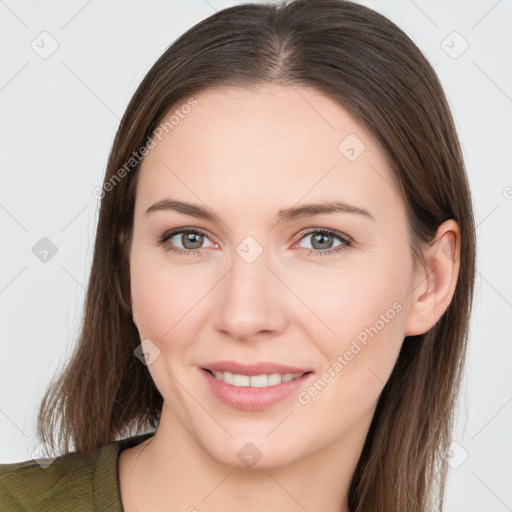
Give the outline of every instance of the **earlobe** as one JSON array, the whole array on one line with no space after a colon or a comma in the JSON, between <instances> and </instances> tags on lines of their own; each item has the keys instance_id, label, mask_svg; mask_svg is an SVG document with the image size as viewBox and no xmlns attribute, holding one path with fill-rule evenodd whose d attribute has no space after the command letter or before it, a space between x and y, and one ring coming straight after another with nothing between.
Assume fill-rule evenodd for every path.
<instances>
[{"instance_id":1,"label":"earlobe","mask_svg":"<svg viewBox=\"0 0 512 512\"><path fill-rule=\"evenodd\" d=\"M442 223L439 227L433 242L424 252L426 267L419 269L415 278L413 288L411 292L410 306L407 315L404 334L410 336L423 334L435 325L449 306L455 290L460 266L460 231L458 225L454 220L450 219Z\"/></svg>"}]
</instances>

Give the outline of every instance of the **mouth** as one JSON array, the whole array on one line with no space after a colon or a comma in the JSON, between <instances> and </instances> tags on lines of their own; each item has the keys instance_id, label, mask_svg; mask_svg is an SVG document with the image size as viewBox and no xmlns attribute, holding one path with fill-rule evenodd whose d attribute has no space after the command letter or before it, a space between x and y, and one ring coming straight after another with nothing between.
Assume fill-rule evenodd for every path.
<instances>
[{"instance_id":1,"label":"mouth","mask_svg":"<svg viewBox=\"0 0 512 512\"><path fill-rule=\"evenodd\" d=\"M274 373L254 375L239 374L225 371L215 371L205 368L202 369L204 370L217 380L223 382L228 385L236 387L265 388L276 386L287 382L294 381L312 373L312 371L308 371L300 373Z\"/></svg>"},{"instance_id":2,"label":"mouth","mask_svg":"<svg viewBox=\"0 0 512 512\"><path fill-rule=\"evenodd\" d=\"M235 409L252 412L266 410L279 403L288 401L305 387L313 377L314 371L307 371L299 373L264 373L249 375L209 369L210 368L201 368L201 373L205 378L207 389L211 394L211 396L223 404Z\"/></svg>"}]
</instances>

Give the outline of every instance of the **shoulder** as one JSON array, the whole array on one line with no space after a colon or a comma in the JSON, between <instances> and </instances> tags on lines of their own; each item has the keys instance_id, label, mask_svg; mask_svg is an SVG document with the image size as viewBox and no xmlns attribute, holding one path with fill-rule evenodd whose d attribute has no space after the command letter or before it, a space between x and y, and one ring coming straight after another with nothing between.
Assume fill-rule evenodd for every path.
<instances>
[{"instance_id":1,"label":"shoulder","mask_svg":"<svg viewBox=\"0 0 512 512\"><path fill-rule=\"evenodd\" d=\"M53 459L40 459L0 465L0 509L15 512L28 510L35 511L51 510L55 512L75 510L96 510L122 511L118 488L117 464L119 452L148 438L150 434L144 434L114 442L90 454L69 453Z\"/></svg>"},{"instance_id":2,"label":"shoulder","mask_svg":"<svg viewBox=\"0 0 512 512\"><path fill-rule=\"evenodd\" d=\"M52 459L29 460L22 462L0 465L0 509L12 511L31 510L37 505L37 510L64 510L79 502L83 506L91 504L95 461L97 453L93 455L85 456L78 456L74 454L68 454Z\"/></svg>"}]
</instances>

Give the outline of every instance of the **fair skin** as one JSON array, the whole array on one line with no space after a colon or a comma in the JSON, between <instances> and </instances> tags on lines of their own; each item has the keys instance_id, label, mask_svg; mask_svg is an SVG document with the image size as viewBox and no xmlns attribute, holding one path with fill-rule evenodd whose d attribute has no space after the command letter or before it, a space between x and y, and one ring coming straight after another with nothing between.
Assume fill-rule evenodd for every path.
<instances>
[{"instance_id":1,"label":"fair skin","mask_svg":"<svg viewBox=\"0 0 512 512\"><path fill-rule=\"evenodd\" d=\"M398 356L404 337L428 331L441 316L452 298L459 269L460 231L452 219L440 225L434 244L424 250L428 267L413 268L405 206L383 153L366 130L335 101L312 89L267 85L256 90L228 87L207 90L195 95L198 105L167 134L145 158L138 180L130 261L131 296L134 319L142 340L149 339L160 352L147 368L164 401L159 429L152 439L121 453L119 463L121 498L126 512L159 511L347 511L347 491L380 394ZM298 401L297 394L262 411L242 411L218 401L206 385L201 364L217 360L268 361L310 368L315 373L306 390L348 349L359 334L372 325L379 331L307 405ZM345 202L372 214L340 212L276 221L280 209L331 201ZM147 208L167 198L192 203L214 212L221 221L202 219L171 210L159 210L146 214ZM183 233L158 246L159 237L173 228L196 228L205 233L202 244L190 245ZM364 151L352 162L337 147L351 133L366 145ZM250 264L237 253L237 246L250 235L264 251ZM345 243L334 235L316 242L313 228L337 231L354 241L338 253L318 254ZM248 469L236 454L250 441L262 455L254 466ZM165 250L172 247L190 250L188 255ZM384 327L376 321L388 314Z\"/></svg>"}]
</instances>

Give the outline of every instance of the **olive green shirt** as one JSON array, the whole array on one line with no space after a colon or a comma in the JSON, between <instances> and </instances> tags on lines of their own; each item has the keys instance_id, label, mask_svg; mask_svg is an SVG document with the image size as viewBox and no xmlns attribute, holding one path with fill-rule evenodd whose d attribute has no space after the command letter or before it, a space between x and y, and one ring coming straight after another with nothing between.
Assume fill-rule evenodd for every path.
<instances>
[{"instance_id":1,"label":"olive green shirt","mask_svg":"<svg viewBox=\"0 0 512 512\"><path fill-rule=\"evenodd\" d=\"M33 460L8 464L0 464L0 511L5 512L38 511L67 512L92 511L105 512L122 512L123 508L121 504L118 471L118 457L122 450L138 445L155 434L152 432L131 437L111 443L87 455L80 455L74 452L46 461L50 464L46 468L44 459L39 461Z\"/></svg>"}]
</instances>

